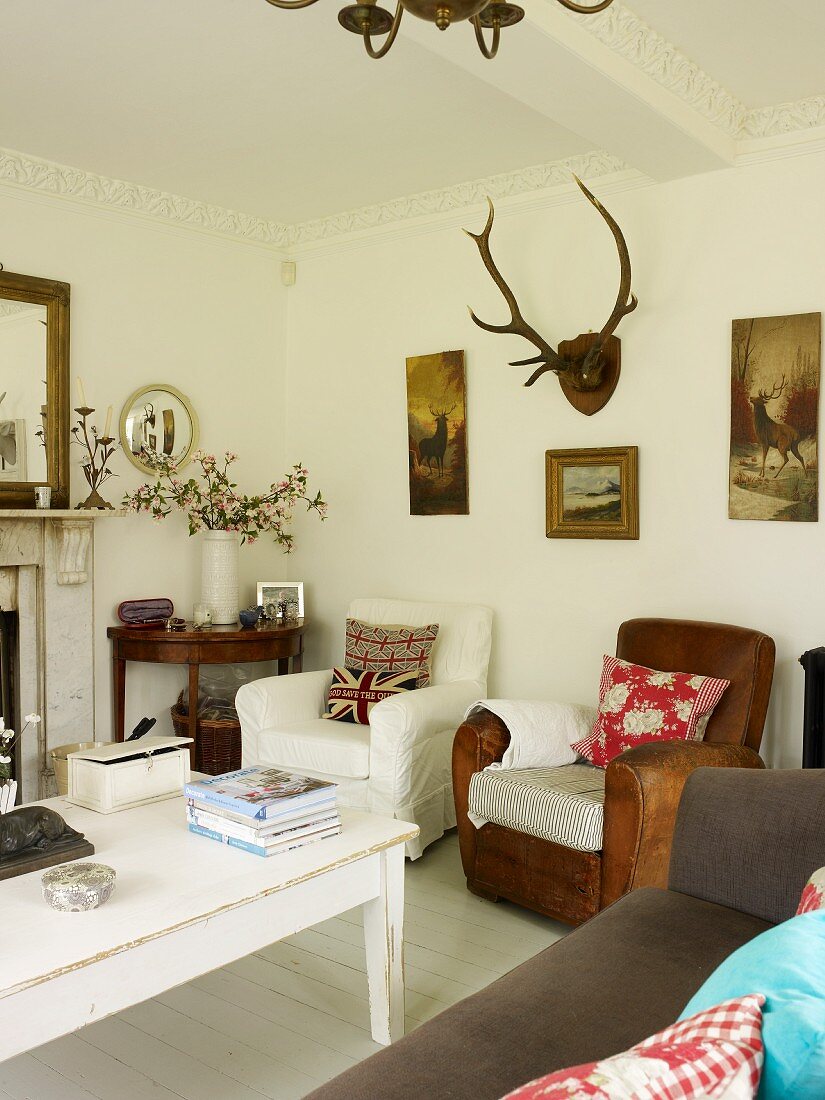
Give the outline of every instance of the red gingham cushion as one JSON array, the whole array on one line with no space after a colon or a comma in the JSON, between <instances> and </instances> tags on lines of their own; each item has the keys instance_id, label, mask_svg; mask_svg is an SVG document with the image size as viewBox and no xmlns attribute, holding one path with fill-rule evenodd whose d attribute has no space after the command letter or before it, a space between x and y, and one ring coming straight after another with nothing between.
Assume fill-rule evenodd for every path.
<instances>
[{"instance_id":1,"label":"red gingham cushion","mask_svg":"<svg viewBox=\"0 0 825 1100\"><path fill-rule=\"evenodd\" d=\"M558 1071L528 1084L509 1094L505 1100L753 1100L759 1085L763 1062L761 1031L763 996L756 994L729 1001L675 1024L638 1044L626 1052L598 1062Z\"/></svg>"},{"instance_id":2,"label":"red gingham cushion","mask_svg":"<svg viewBox=\"0 0 825 1100\"><path fill-rule=\"evenodd\" d=\"M825 909L825 868L821 868L815 872L808 881L802 893L796 915L818 910Z\"/></svg>"},{"instance_id":3,"label":"red gingham cushion","mask_svg":"<svg viewBox=\"0 0 825 1100\"><path fill-rule=\"evenodd\" d=\"M350 669L397 672L414 670L418 674L418 687L425 687L429 682L429 662L431 651L439 630L438 624L431 624L420 628L394 625L384 626L370 624L349 617L346 621L346 647L344 664Z\"/></svg>"},{"instance_id":4,"label":"red gingham cushion","mask_svg":"<svg viewBox=\"0 0 825 1100\"><path fill-rule=\"evenodd\" d=\"M386 672L364 671L342 668L333 668L333 681L328 694L327 712L321 717L358 724L368 724L371 710L380 701L400 693L413 690L417 687L417 672Z\"/></svg>"},{"instance_id":5,"label":"red gingham cushion","mask_svg":"<svg viewBox=\"0 0 825 1100\"><path fill-rule=\"evenodd\" d=\"M685 740L702 740L708 719L731 681L688 673L659 671L623 661L616 657L604 656L600 686L598 714L591 734L570 746L596 766L606 767L611 760L627 749L652 741Z\"/></svg>"}]
</instances>

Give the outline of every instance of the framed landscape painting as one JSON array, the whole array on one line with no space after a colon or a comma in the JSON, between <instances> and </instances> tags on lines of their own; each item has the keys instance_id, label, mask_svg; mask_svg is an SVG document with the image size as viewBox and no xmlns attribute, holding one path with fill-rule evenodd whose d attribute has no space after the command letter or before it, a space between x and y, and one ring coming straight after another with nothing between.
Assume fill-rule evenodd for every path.
<instances>
[{"instance_id":1,"label":"framed landscape painting","mask_svg":"<svg viewBox=\"0 0 825 1100\"><path fill-rule=\"evenodd\" d=\"M546 451L546 534L548 538L639 539L638 480L638 448L631 446L614 448L551 450Z\"/></svg>"},{"instance_id":2,"label":"framed landscape painting","mask_svg":"<svg viewBox=\"0 0 825 1100\"><path fill-rule=\"evenodd\" d=\"M729 474L729 518L739 520L814 521L818 520L818 416L820 377L821 313L739 319L732 321L731 372L731 420Z\"/></svg>"}]
</instances>

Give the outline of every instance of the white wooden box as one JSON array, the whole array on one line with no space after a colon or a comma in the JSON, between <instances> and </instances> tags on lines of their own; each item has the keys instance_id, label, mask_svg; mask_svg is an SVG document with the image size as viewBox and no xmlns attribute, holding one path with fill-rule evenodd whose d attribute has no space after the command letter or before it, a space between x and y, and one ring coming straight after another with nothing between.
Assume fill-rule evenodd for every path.
<instances>
[{"instance_id":1,"label":"white wooden box","mask_svg":"<svg viewBox=\"0 0 825 1100\"><path fill-rule=\"evenodd\" d=\"M182 794L183 787L190 777L188 746L192 739L179 737L144 737L133 742L113 743L100 748L81 751L69 755L68 802L102 813L111 813Z\"/></svg>"}]
</instances>

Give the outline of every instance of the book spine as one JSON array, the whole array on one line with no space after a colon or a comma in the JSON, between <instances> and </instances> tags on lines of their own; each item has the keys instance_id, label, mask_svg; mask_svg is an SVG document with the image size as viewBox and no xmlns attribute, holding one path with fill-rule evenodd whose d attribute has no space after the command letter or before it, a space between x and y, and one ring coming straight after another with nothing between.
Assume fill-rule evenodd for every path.
<instances>
[{"instance_id":1,"label":"book spine","mask_svg":"<svg viewBox=\"0 0 825 1100\"><path fill-rule=\"evenodd\" d=\"M223 844L243 850L259 856L267 856L266 848L227 834L190 822L188 827L191 832Z\"/></svg>"},{"instance_id":2,"label":"book spine","mask_svg":"<svg viewBox=\"0 0 825 1100\"><path fill-rule=\"evenodd\" d=\"M302 847L309 843L340 833L340 827L326 832L319 836L312 836L295 840L291 843L280 845L274 848L265 848L259 845L252 844L244 840L206 828L197 824L190 822L188 826L189 830L195 834L220 843L263 857L285 853Z\"/></svg>"},{"instance_id":3,"label":"book spine","mask_svg":"<svg viewBox=\"0 0 825 1100\"><path fill-rule=\"evenodd\" d=\"M335 812L313 821L297 824L289 823L283 827L264 829L237 823L197 807L187 806L187 821L229 836L234 836L254 844L266 847L317 832L324 829L340 825L340 819Z\"/></svg>"},{"instance_id":4,"label":"book spine","mask_svg":"<svg viewBox=\"0 0 825 1100\"><path fill-rule=\"evenodd\" d=\"M264 819L266 815L266 807L258 807L212 790L207 787L202 787L192 783L184 785L184 793L185 797L199 800L220 807L228 809L249 819Z\"/></svg>"},{"instance_id":5,"label":"book spine","mask_svg":"<svg viewBox=\"0 0 825 1100\"><path fill-rule=\"evenodd\" d=\"M312 819L316 814L325 813L331 815L336 812L336 802L334 798L327 799L309 806L297 808L279 815L274 815L268 819L252 818L245 814L239 814L231 810L206 801L198 794L194 796L186 795L188 807L200 811L207 812L224 819L232 821L250 828L257 829L267 825L274 827L281 824L285 825L295 820Z\"/></svg>"},{"instance_id":6,"label":"book spine","mask_svg":"<svg viewBox=\"0 0 825 1100\"><path fill-rule=\"evenodd\" d=\"M233 836L254 843L259 840L259 833L252 825L244 825L209 812L187 807L187 819L190 824L195 824L228 836Z\"/></svg>"}]
</instances>

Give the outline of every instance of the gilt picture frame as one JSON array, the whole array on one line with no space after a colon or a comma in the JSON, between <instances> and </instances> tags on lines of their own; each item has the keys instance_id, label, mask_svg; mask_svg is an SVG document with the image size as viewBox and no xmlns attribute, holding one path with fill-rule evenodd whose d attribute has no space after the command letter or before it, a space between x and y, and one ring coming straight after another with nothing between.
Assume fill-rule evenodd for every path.
<instances>
[{"instance_id":1,"label":"gilt picture frame","mask_svg":"<svg viewBox=\"0 0 825 1100\"><path fill-rule=\"evenodd\" d=\"M638 450L636 446L547 450L546 455L546 537L553 538L638 540L639 533Z\"/></svg>"}]
</instances>

